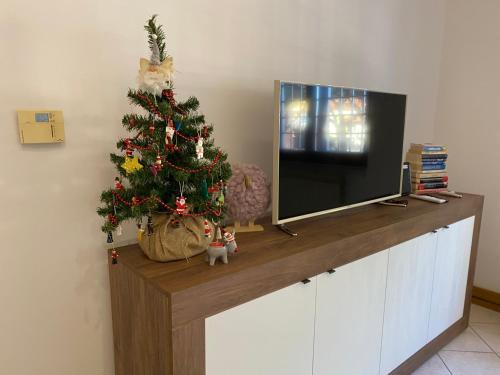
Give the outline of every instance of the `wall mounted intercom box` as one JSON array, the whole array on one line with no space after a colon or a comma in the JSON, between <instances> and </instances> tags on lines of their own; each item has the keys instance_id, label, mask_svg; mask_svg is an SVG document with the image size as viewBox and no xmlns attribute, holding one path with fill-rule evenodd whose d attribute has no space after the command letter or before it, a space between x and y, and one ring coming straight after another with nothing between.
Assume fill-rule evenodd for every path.
<instances>
[{"instance_id":1,"label":"wall mounted intercom box","mask_svg":"<svg viewBox=\"0 0 500 375\"><path fill-rule=\"evenodd\" d=\"M59 143L64 142L65 137L64 128L64 123L62 111L58 110L17 110L20 140L22 144L45 143Z\"/></svg>"}]
</instances>

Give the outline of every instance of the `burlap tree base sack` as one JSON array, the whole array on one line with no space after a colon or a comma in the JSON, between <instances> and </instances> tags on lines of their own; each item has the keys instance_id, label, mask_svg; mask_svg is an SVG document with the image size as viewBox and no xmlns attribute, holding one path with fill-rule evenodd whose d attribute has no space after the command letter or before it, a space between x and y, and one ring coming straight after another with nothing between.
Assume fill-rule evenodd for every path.
<instances>
[{"instance_id":1,"label":"burlap tree base sack","mask_svg":"<svg viewBox=\"0 0 500 375\"><path fill-rule=\"evenodd\" d=\"M165 262L189 258L205 251L212 240L212 236L206 237L204 234L204 219L201 217L179 217L175 215L163 214L153 215L153 233L149 235L145 232L139 242L140 247L149 259L160 262ZM214 233L214 226L209 222L211 233ZM176 220L180 221L178 227L171 222Z\"/></svg>"}]
</instances>

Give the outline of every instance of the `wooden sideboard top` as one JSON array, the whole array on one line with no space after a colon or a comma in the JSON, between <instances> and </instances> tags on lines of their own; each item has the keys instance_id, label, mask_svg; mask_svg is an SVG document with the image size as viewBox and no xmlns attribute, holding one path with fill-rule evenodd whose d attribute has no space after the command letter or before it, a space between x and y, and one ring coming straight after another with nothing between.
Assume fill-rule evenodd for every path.
<instances>
[{"instance_id":1,"label":"wooden sideboard top","mask_svg":"<svg viewBox=\"0 0 500 375\"><path fill-rule=\"evenodd\" d=\"M385 249L443 226L473 215L481 216L484 197L479 195L465 194L462 199L450 198L448 203L440 205L409 198L408 208L385 206L374 204L291 223L289 227L299 233L298 237L291 237L266 222L264 232L238 233L236 237L240 253L229 258L229 264L218 263L211 267L206 263L204 254L189 259L166 263L154 262L145 257L137 244L120 248L119 264L112 267L126 267L153 285L171 300L172 327L200 318L206 317L326 271Z\"/></svg>"}]
</instances>

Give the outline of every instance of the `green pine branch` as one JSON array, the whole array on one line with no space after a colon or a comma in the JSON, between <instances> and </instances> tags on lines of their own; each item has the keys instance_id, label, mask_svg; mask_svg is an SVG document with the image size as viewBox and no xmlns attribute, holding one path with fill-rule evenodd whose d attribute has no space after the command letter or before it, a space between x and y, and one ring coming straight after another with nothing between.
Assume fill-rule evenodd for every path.
<instances>
[{"instance_id":1,"label":"green pine branch","mask_svg":"<svg viewBox=\"0 0 500 375\"><path fill-rule=\"evenodd\" d=\"M147 23L144 27L148 34L148 43L152 53L154 52L155 44L156 43L159 49L159 53L160 61L163 61L167 57L165 47L166 49L166 45L165 40L166 39L164 31L162 29L162 25L157 25L156 21L157 15L153 15L147 22Z\"/></svg>"}]
</instances>

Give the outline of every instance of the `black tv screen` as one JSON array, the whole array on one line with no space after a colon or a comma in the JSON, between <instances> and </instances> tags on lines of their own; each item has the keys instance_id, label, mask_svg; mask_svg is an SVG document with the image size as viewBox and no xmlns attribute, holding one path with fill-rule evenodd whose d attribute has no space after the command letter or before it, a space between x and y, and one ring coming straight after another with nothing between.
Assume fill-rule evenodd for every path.
<instances>
[{"instance_id":1,"label":"black tv screen","mask_svg":"<svg viewBox=\"0 0 500 375\"><path fill-rule=\"evenodd\" d=\"M362 89L283 82L277 80L275 91L276 108L275 153L275 159L273 221L277 223L379 200L400 195L401 183L406 95L377 92Z\"/></svg>"}]
</instances>

